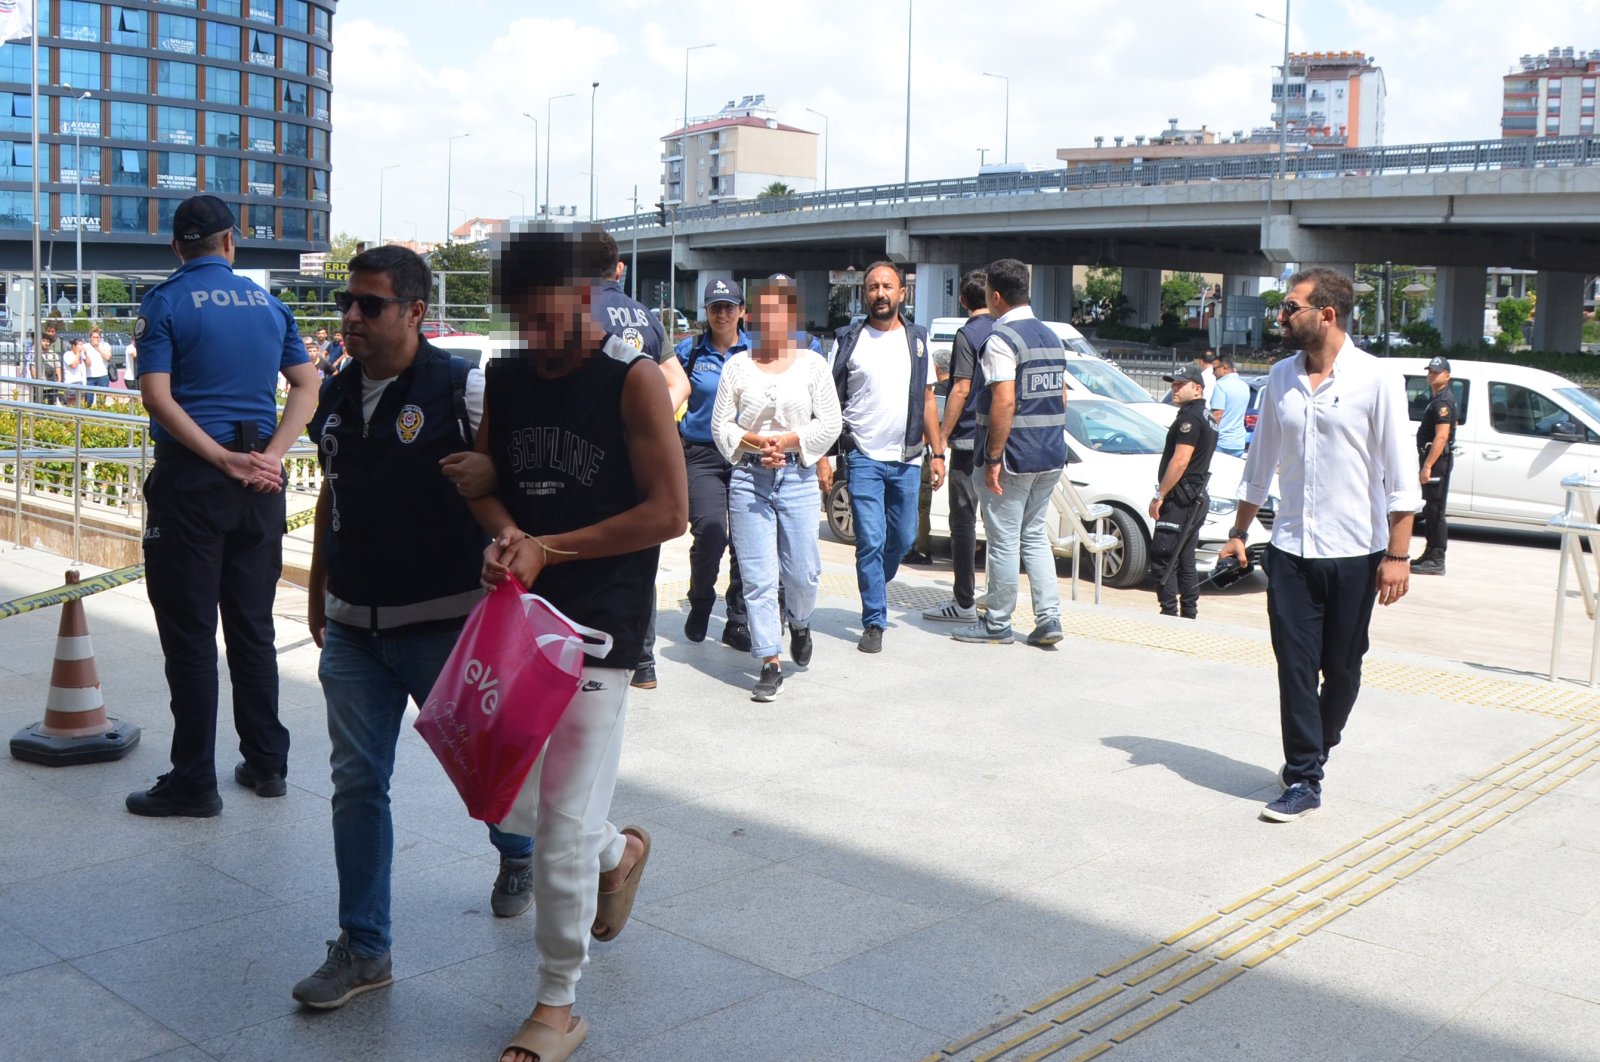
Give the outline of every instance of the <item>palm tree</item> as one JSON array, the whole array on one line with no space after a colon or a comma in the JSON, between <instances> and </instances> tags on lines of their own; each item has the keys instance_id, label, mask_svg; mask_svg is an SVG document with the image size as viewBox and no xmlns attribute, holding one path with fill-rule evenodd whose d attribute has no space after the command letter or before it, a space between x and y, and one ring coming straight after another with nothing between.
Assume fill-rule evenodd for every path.
<instances>
[{"instance_id":1,"label":"palm tree","mask_svg":"<svg viewBox=\"0 0 1600 1062\"><path fill-rule=\"evenodd\" d=\"M757 194L757 199L764 199L788 196L794 194L794 190L783 181L774 181Z\"/></svg>"}]
</instances>

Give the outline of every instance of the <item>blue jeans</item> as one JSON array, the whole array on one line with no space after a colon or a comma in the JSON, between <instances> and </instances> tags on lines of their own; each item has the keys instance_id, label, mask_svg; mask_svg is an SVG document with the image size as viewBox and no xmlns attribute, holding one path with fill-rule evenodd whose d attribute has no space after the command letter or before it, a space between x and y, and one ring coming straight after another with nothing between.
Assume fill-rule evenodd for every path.
<instances>
[{"instance_id":1,"label":"blue jeans","mask_svg":"<svg viewBox=\"0 0 1600 1062\"><path fill-rule=\"evenodd\" d=\"M1036 624L1059 620L1060 605L1054 556L1047 530L1053 492L1063 470L1019 474L1002 470L1000 475L1001 495L990 492L981 466L974 472L985 527L988 562L987 605L987 626L992 630L1009 628L1018 593L1020 567L1027 569Z\"/></svg>"},{"instance_id":2,"label":"blue jeans","mask_svg":"<svg viewBox=\"0 0 1600 1062\"><path fill-rule=\"evenodd\" d=\"M398 737L408 698L423 704L456 642L458 630L374 635L355 627L329 621L318 672L327 703L334 794L332 800L335 853L340 886L339 923L353 952L364 957L382 956L390 951L390 888L394 838L389 793ZM522 858L532 854L533 839L503 832L490 825L490 840L505 858Z\"/></svg>"},{"instance_id":3,"label":"blue jeans","mask_svg":"<svg viewBox=\"0 0 1600 1062\"><path fill-rule=\"evenodd\" d=\"M887 627L886 585L893 580L902 559L912 545L917 532L917 509L920 486L920 464L877 461L856 450L848 455L848 482L855 539L855 553L863 626Z\"/></svg>"},{"instance_id":4,"label":"blue jeans","mask_svg":"<svg viewBox=\"0 0 1600 1062\"><path fill-rule=\"evenodd\" d=\"M773 470L743 461L733 467L729 481L728 500L731 532L743 583L744 603L751 631L752 656L761 659L781 655L781 630L778 587L781 580L789 624L794 628L809 628L820 579L820 558L817 539L817 515L820 502L815 469L791 464Z\"/></svg>"},{"instance_id":5,"label":"blue jeans","mask_svg":"<svg viewBox=\"0 0 1600 1062\"><path fill-rule=\"evenodd\" d=\"M1234 448L1218 445L1215 451L1236 457L1243 458L1245 454L1245 447Z\"/></svg>"}]
</instances>

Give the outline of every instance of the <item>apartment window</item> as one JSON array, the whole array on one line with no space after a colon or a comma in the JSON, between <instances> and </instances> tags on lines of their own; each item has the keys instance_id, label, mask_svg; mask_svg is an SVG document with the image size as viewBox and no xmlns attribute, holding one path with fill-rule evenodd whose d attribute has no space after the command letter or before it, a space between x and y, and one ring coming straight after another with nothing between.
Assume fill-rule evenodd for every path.
<instances>
[{"instance_id":1,"label":"apartment window","mask_svg":"<svg viewBox=\"0 0 1600 1062\"><path fill-rule=\"evenodd\" d=\"M248 119L248 138L247 149L256 152L277 153L276 132L276 124L272 119L252 117Z\"/></svg>"},{"instance_id":2,"label":"apartment window","mask_svg":"<svg viewBox=\"0 0 1600 1062\"><path fill-rule=\"evenodd\" d=\"M252 29L249 34L251 43L249 60L252 64L271 67L276 66L276 36Z\"/></svg>"},{"instance_id":3,"label":"apartment window","mask_svg":"<svg viewBox=\"0 0 1600 1062\"><path fill-rule=\"evenodd\" d=\"M256 21L271 23L276 23L276 0L248 0L249 18Z\"/></svg>"},{"instance_id":4,"label":"apartment window","mask_svg":"<svg viewBox=\"0 0 1600 1062\"><path fill-rule=\"evenodd\" d=\"M306 115L308 111L308 86L290 81L283 80L282 112L286 114L293 114Z\"/></svg>"},{"instance_id":5,"label":"apartment window","mask_svg":"<svg viewBox=\"0 0 1600 1062\"><path fill-rule=\"evenodd\" d=\"M149 74L149 62L141 55L127 55L111 54L110 59L110 92L143 95L148 94Z\"/></svg>"},{"instance_id":6,"label":"apartment window","mask_svg":"<svg viewBox=\"0 0 1600 1062\"><path fill-rule=\"evenodd\" d=\"M189 145L196 143L197 135L197 111L193 109L163 106L157 106L156 111L156 141L162 143Z\"/></svg>"},{"instance_id":7,"label":"apartment window","mask_svg":"<svg viewBox=\"0 0 1600 1062\"><path fill-rule=\"evenodd\" d=\"M197 186L197 156L191 153L159 152L157 156L157 187L176 190L195 190Z\"/></svg>"},{"instance_id":8,"label":"apartment window","mask_svg":"<svg viewBox=\"0 0 1600 1062\"><path fill-rule=\"evenodd\" d=\"M58 179L62 183L73 183L79 180L79 162L82 166L81 179L84 183L100 184L102 180L102 152L99 146L84 146L80 149L71 144L63 144L59 146L60 169ZM49 145L40 145L43 149Z\"/></svg>"},{"instance_id":9,"label":"apartment window","mask_svg":"<svg viewBox=\"0 0 1600 1062\"><path fill-rule=\"evenodd\" d=\"M1547 80L1547 96L1554 96L1560 95L1562 91L1562 82L1558 79L1553 78Z\"/></svg>"},{"instance_id":10,"label":"apartment window","mask_svg":"<svg viewBox=\"0 0 1600 1062\"><path fill-rule=\"evenodd\" d=\"M304 241L307 235L306 220L306 211L302 209L283 209L279 211L280 217L280 226L277 237L284 240Z\"/></svg>"},{"instance_id":11,"label":"apartment window","mask_svg":"<svg viewBox=\"0 0 1600 1062\"><path fill-rule=\"evenodd\" d=\"M287 199L295 199L304 200L306 196L306 171L304 167L296 166L281 166L280 171L280 197Z\"/></svg>"},{"instance_id":12,"label":"apartment window","mask_svg":"<svg viewBox=\"0 0 1600 1062\"><path fill-rule=\"evenodd\" d=\"M304 42L284 36L281 49L282 55L281 68L285 71L304 75L308 73L307 51L309 46Z\"/></svg>"},{"instance_id":13,"label":"apartment window","mask_svg":"<svg viewBox=\"0 0 1600 1062\"><path fill-rule=\"evenodd\" d=\"M186 16L163 14L158 16L157 50L189 55L198 54L199 24L197 19Z\"/></svg>"},{"instance_id":14,"label":"apartment window","mask_svg":"<svg viewBox=\"0 0 1600 1062\"><path fill-rule=\"evenodd\" d=\"M249 166L249 185L248 190L251 195L272 196L276 194L275 173L275 165L270 161L250 161Z\"/></svg>"},{"instance_id":15,"label":"apartment window","mask_svg":"<svg viewBox=\"0 0 1600 1062\"><path fill-rule=\"evenodd\" d=\"M210 146L237 150L242 148L241 129L241 116L233 113L210 111L206 112L206 141Z\"/></svg>"},{"instance_id":16,"label":"apartment window","mask_svg":"<svg viewBox=\"0 0 1600 1062\"><path fill-rule=\"evenodd\" d=\"M146 12L127 8L113 8L110 32L111 43L124 46L141 47L148 46L147 30L148 26Z\"/></svg>"},{"instance_id":17,"label":"apartment window","mask_svg":"<svg viewBox=\"0 0 1600 1062\"><path fill-rule=\"evenodd\" d=\"M276 79L270 76L259 74L249 74L248 78L249 84L249 107L257 109L271 111L276 109Z\"/></svg>"},{"instance_id":18,"label":"apartment window","mask_svg":"<svg viewBox=\"0 0 1600 1062\"><path fill-rule=\"evenodd\" d=\"M1554 113L1560 111L1561 101L1559 97L1552 97L1547 99L1546 107L1547 112Z\"/></svg>"},{"instance_id":19,"label":"apartment window","mask_svg":"<svg viewBox=\"0 0 1600 1062\"><path fill-rule=\"evenodd\" d=\"M207 161L207 176L206 187L208 192L214 192L238 194L241 190L240 178L242 161L236 158L210 157Z\"/></svg>"},{"instance_id":20,"label":"apartment window","mask_svg":"<svg viewBox=\"0 0 1600 1062\"><path fill-rule=\"evenodd\" d=\"M186 99L198 99L198 68L195 64L163 60L156 63L156 95L169 98Z\"/></svg>"},{"instance_id":21,"label":"apartment window","mask_svg":"<svg viewBox=\"0 0 1600 1062\"><path fill-rule=\"evenodd\" d=\"M75 91L80 92L86 90L99 91L101 87L101 53L63 48L58 51L60 70L60 83L72 85Z\"/></svg>"},{"instance_id":22,"label":"apartment window","mask_svg":"<svg viewBox=\"0 0 1600 1062\"><path fill-rule=\"evenodd\" d=\"M1580 117L1580 125L1581 129L1587 132L1593 130L1595 125L1595 120L1593 115L1587 114Z\"/></svg>"},{"instance_id":23,"label":"apartment window","mask_svg":"<svg viewBox=\"0 0 1600 1062\"><path fill-rule=\"evenodd\" d=\"M1537 119L1532 117L1505 116L1502 120L1502 129L1508 131L1535 131L1537 127Z\"/></svg>"},{"instance_id":24,"label":"apartment window","mask_svg":"<svg viewBox=\"0 0 1600 1062\"><path fill-rule=\"evenodd\" d=\"M212 102L238 105L241 101L241 75L239 71L208 67L206 71L206 99Z\"/></svg>"},{"instance_id":25,"label":"apartment window","mask_svg":"<svg viewBox=\"0 0 1600 1062\"><path fill-rule=\"evenodd\" d=\"M241 29L237 26L207 21L205 25L206 37L206 54L213 58L237 61L242 61Z\"/></svg>"},{"instance_id":26,"label":"apartment window","mask_svg":"<svg viewBox=\"0 0 1600 1062\"><path fill-rule=\"evenodd\" d=\"M98 42L102 40L101 4L74 0L63 0L60 10L60 30L58 36L62 39L85 42Z\"/></svg>"},{"instance_id":27,"label":"apartment window","mask_svg":"<svg viewBox=\"0 0 1600 1062\"><path fill-rule=\"evenodd\" d=\"M309 6L306 0L284 0L284 13L283 23L286 28L307 34L310 30Z\"/></svg>"},{"instance_id":28,"label":"apartment window","mask_svg":"<svg viewBox=\"0 0 1600 1062\"><path fill-rule=\"evenodd\" d=\"M146 104L119 102L111 102L110 107L110 137L116 139L146 141L149 136L148 108Z\"/></svg>"},{"instance_id":29,"label":"apartment window","mask_svg":"<svg viewBox=\"0 0 1600 1062\"><path fill-rule=\"evenodd\" d=\"M114 152L115 156L111 183L115 186L149 187L148 153L142 150L120 149Z\"/></svg>"}]
</instances>

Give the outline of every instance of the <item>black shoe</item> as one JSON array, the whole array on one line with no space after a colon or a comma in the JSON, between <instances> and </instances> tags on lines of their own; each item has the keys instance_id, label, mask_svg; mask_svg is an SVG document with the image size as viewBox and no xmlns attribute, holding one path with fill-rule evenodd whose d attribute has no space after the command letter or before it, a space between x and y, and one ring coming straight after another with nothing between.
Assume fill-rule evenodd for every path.
<instances>
[{"instance_id":1,"label":"black shoe","mask_svg":"<svg viewBox=\"0 0 1600 1062\"><path fill-rule=\"evenodd\" d=\"M752 699L757 702L772 702L782 693L783 677L780 667L776 664L764 664L758 681L753 691Z\"/></svg>"},{"instance_id":2,"label":"black shoe","mask_svg":"<svg viewBox=\"0 0 1600 1062\"><path fill-rule=\"evenodd\" d=\"M241 761L234 769L234 780L242 787L254 790L257 796L267 798L284 796L286 792L285 776L281 773L255 770L245 762Z\"/></svg>"},{"instance_id":3,"label":"black shoe","mask_svg":"<svg viewBox=\"0 0 1600 1062\"><path fill-rule=\"evenodd\" d=\"M813 651L813 645L810 631L808 627L791 627L790 636L790 645L791 657L794 663L799 666L807 666L811 660Z\"/></svg>"},{"instance_id":4,"label":"black shoe","mask_svg":"<svg viewBox=\"0 0 1600 1062\"><path fill-rule=\"evenodd\" d=\"M932 558L926 553L913 549L906 554L902 559L902 564L917 566L927 566L932 564Z\"/></svg>"},{"instance_id":5,"label":"black shoe","mask_svg":"<svg viewBox=\"0 0 1600 1062\"><path fill-rule=\"evenodd\" d=\"M1410 573L1420 575L1445 575L1445 564L1443 560L1424 557L1418 560L1412 561L1410 565Z\"/></svg>"},{"instance_id":6,"label":"black shoe","mask_svg":"<svg viewBox=\"0 0 1600 1062\"><path fill-rule=\"evenodd\" d=\"M125 803L128 811L134 814L149 817L213 817L220 814L223 805L220 796L216 792L198 793L177 791L168 781L169 775L162 774L150 790L133 792L127 796Z\"/></svg>"},{"instance_id":7,"label":"black shoe","mask_svg":"<svg viewBox=\"0 0 1600 1062\"><path fill-rule=\"evenodd\" d=\"M528 910L532 906L534 898L531 886L532 880L532 857L509 858L502 855L498 874L491 895L491 911L497 917L506 918L518 916Z\"/></svg>"},{"instance_id":8,"label":"black shoe","mask_svg":"<svg viewBox=\"0 0 1600 1062\"><path fill-rule=\"evenodd\" d=\"M698 643L702 642L706 636L711 612L710 606L702 610L697 607L692 606L685 621L684 628L685 637L691 642Z\"/></svg>"},{"instance_id":9,"label":"black shoe","mask_svg":"<svg viewBox=\"0 0 1600 1062\"><path fill-rule=\"evenodd\" d=\"M636 668L629 684L634 688L645 690L655 689L658 685L655 666L651 664Z\"/></svg>"},{"instance_id":10,"label":"black shoe","mask_svg":"<svg viewBox=\"0 0 1600 1062\"><path fill-rule=\"evenodd\" d=\"M866 625L857 647L860 652L874 654L881 652L884 628L876 625Z\"/></svg>"},{"instance_id":11,"label":"black shoe","mask_svg":"<svg viewBox=\"0 0 1600 1062\"><path fill-rule=\"evenodd\" d=\"M292 989L293 998L304 1005L317 1009L335 1009L342 1006L357 994L385 987L393 983L391 959L388 954L372 958L357 956L348 949L347 935L342 932L337 940L328 942L327 959L314 973L298 982Z\"/></svg>"},{"instance_id":12,"label":"black shoe","mask_svg":"<svg viewBox=\"0 0 1600 1062\"><path fill-rule=\"evenodd\" d=\"M725 624L721 640L724 644L741 652L749 652L752 647L750 631L747 623L731 621Z\"/></svg>"}]
</instances>

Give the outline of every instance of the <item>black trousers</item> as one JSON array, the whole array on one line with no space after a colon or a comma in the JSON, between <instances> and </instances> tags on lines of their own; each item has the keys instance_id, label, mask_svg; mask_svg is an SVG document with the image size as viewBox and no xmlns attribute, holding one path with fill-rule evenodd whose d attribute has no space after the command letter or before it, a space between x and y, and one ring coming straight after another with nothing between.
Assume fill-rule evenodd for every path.
<instances>
[{"instance_id":1,"label":"black trousers","mask_svg":"<svg viewBox=\"0 0 1600 1062\"><path fill-rule=\"evenodd\" d=\"M1264 561L1268 579L1268 608L1271 636L1278 669L1282 737L1287 780L1320 782L1323 776L1323 762L1338 743L1359 694L1362 659L1369 646L1369 626L1376 598L1376 576L1383 552L1345 558L1305 559L1271 546Z\"/></svg>"},{"instance_id":2,"label":"black trousers","mask_svg":"<svg viewBox=\"0 0 1600 1062\"><path fill-rule=\"evenodd\" d=\"M278 719L279 689L272 610L281 569L286 504L284 493L255 493L198 458L186 455L159 457L144 485L147 515L144 549L147 588L164 657L174 723L169 784L179 791L208 792L216 789L215 746L219 686L216 632L220 613L233 694L234 719L244 760L259 770L286 773L289 733Z\"/></svg>"},{"instance_id":3,"label":"black trousers","mask_svg":"<svg viewBox=\"0 0 1600 1062\"><path fill-rule=\"evenodd\" d=\"M690 586L688 597L692 608L709 611L716 600L715 586L724 552L729 555L729 585L724 597L728 622L747 623L742 581L737 558L729 538L728 493L731 466L715 446L685 441L684 448L688 479L690 530L693 540L690 551Z\"/></svg>"},{"instance_id":4,"label":"black trousers","mask_svg":"<svg viewBox=\"0 0 1600 1062\"><path fill-rule=\"evenodd\" d=\"M974 450L951 448L951 471L947 479L949 494L949 517L954 575L953 596L959 606L970 609L975 603L975 577L976 531L979 508L978 489L973 478Z\"/></svg>"},{"instance_id":5,"label":"black trousers","mask_svg":"<svg viewBox=\"0 0 1600 1062\"><path fill-rule=\"evenodd\" d=\"M1165 615L1181 615L1186 618L1197 618L1199 580L1195 557L1199 532L1209 508L1209 497L1203 493L1185 504L1172 496L1165 499L1160 510L1151 546L1151 573L1156 582L1160 612Z\"/></svg>"},{"instance_id":6,"label":"black trousers","mask_svg":"<svg viewBox=\"0 0 1600 1062\"><path fill-rule=\"evenodd\" d=\"M1424 503L1421 516L1428 558L1442 560L1448 546L1448 529L1445 512L1453 460L1447 456L1434 470L1439 482L1422 485L1422 495Z\"/></svg>"}]
</instances>

